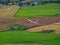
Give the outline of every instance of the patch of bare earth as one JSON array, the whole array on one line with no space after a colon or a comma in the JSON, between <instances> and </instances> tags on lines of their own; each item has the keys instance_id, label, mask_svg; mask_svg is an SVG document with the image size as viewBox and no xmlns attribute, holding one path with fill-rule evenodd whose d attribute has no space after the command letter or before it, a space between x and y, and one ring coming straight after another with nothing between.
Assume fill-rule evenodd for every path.
<instances>
[{"instance_id":1,"label":"patch of bare earth","mask_svg":"<svg viewBox=\"0 0 60 45\"><path fill-rule=\"evenodd\" d=\"M27 31L32 32L39 32L43 30L56 30L56 32L54 33L60 34L60 22L55 23L51 24L41 26L35 27L27 30Z\"/></svg>"},{"instance_id":2,"label":"patch of bare earth","mask_svg":"<svg viewBox=\"0 0 60 45\"><path fill-rule=\"evenodd\" d=\"M60 22L60 17L52 17L54 18L50 17L49 18L47 17L44 18L0 18L0 30L8 30L9 29L9 25L12 24L20 24L32 27L33 25L33 27L36 26L40 26L44 25L48 24L46 25L58 22Z\"/></svg>"}]
</instances>

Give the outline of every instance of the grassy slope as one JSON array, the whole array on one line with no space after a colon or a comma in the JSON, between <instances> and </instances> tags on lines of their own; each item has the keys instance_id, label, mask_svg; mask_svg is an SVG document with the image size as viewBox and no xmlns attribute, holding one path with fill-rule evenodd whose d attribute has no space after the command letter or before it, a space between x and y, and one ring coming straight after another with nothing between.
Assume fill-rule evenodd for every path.
<instances>
[{"instance_id":1,"label":"grassy slope","mask_svg":"<svg viewBox=\"0 0 60 45\"><path fill-rule=\"evenodd\" d=\"M37 15L37 17L41 16L45 17L46 16L53 16L57 14L60 14L60 4L44 4L46 5L34 6L25 6L21 7L21 9L13 16L16 17L24 18L28 17L28 18L32 17L36 17Z\"/></svg>"},{"instance_id":2,"label":"grassy slope","mask_svg":"<svg viewBox=\"0 0 60 45\"><path fill-rule=\"evenodd\" d=\"M60 38L59 35L60 37L60 35L56 34L44 34L38 33L34 33L23 31L11 31L7 32L0 32L0 43L37 43L42 42L47 45L49 44L52 45L57 45L57 43L60 45L59 40L60 42ZM58 37L59 37L59 38L58 38Z\"/></svg>"}]
</instances>

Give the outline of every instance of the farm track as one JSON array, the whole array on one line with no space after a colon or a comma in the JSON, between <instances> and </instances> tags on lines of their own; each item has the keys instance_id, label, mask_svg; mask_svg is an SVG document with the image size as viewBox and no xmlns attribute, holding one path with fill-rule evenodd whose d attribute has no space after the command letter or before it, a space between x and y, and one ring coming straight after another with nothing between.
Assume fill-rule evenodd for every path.
<instances>
[{"instance_id":1,"label":"farm track","mask_svg":"<svg viewBox=\"0 0 60 45\"><path fill-rule=\"evenodd\" d=\"M35 27L35 26L44 26L44 25L53 24L54 23L60 22L60 17L53 17L53 18L52 17L48 18L46 17L46 18L27 18L27 19L26 18L0 18L0 30L8 30L9 29L9 26L8 25L10 25L10 24L22 24L22 25L30 26L31 28L32 26ZM28 20L27 20L28 19Z\"/></svg>"},{"instance_id":2,"label":"farm track","mask_svg":"<svg viewBox=\"0 0 60 45\"><path fill-rule=\"evenodd\" d=\"M14 6L16 5L12 6L2 6L0 10L0 18L9 18L10 16L10 18L18 11L19 7L20 6Z\"/></svg>"}]
</instances>

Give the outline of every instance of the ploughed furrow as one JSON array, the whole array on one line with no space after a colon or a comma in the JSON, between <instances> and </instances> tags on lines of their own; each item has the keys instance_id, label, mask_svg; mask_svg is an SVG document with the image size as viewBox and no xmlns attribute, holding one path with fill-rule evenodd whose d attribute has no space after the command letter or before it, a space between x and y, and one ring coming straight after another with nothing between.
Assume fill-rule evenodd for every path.
<instances>
[{"instance_id":1,"label":"ploughed furrow","mask_svg":"<svg viewBox=\"0 0 60 45\"><path fill-rule=\"evenodd\" d=\"M0 18L6 18L11 17L18 11L19 7L20 6L11 5L13 6L1 6L0 13Z\"/></svg>"},{"instance_id":2,"label":"ploughed furrow","mask_svg":"<svg viewBox=\"0 0 60 45\"><path fill-rule=\"evenodd\" d=\"M46 26L50 25L54 23L60 22L60 17L55 17L51 18L45 17L47 18L0 18L0 30L7 30L9 29L9 25L12 24L20 24L32 27L41 26ZM30 31L29 29L28 31ZM36 31L38 31L37 29ZM7 26L7 27L6 28L6 26ZM51 27L52 27L52 26L51 25ZM5 28L6 29L4 29L4 28ZM40 32L40 29L39 30ZM33 31L33 30L32 29L32 31Z\"/></svg>"}]
</instances>

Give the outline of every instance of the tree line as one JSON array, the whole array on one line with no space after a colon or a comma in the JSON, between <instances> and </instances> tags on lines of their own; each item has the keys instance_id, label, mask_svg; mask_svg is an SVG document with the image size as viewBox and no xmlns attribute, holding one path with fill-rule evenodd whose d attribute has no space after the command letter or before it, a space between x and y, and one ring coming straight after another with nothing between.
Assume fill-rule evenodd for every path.
<instances>
[{"instance_id":1,"label":"tree line","mask_svg":"<svg viewBox=\"0 0 60 45\"><path fill-rule=\"evenodd\" d=\"M36 5L48 3L60 3L60 0L0 0L0 4L7 5L18 5L23 6L21 5L27 6L32 5Z\"/></svg>"}]
</instances>

